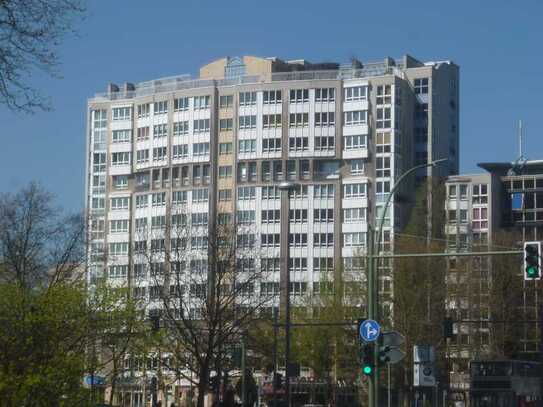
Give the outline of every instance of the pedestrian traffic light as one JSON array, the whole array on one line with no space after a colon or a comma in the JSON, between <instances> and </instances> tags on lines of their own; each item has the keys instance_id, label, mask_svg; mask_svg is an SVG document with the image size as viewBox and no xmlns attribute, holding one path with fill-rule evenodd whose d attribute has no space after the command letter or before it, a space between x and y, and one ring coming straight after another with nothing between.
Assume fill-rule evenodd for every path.
<instances>
[{"instance_id":1,"label":"pedestrian traffic light","mask_svg":"<svg viewBox=\"0 0 543 407\"><path fill-rule=\"evenodd\" d=\"M541 280L541 258L540 254L541 250L541 246L540 242L524 242L524 280Z\"/></svg>"},{"instance_id":2,"label":"pedestrian traffic light","mask_svg":"<svg viewBox=\"0 0 543 407\"><path fill-rule=\"evenodd\" d=\"M373 344L368 343L362 345L361 355L362 373L367 376L373 376L375 369L374 348Z\"/></svg>"}]
</instances>

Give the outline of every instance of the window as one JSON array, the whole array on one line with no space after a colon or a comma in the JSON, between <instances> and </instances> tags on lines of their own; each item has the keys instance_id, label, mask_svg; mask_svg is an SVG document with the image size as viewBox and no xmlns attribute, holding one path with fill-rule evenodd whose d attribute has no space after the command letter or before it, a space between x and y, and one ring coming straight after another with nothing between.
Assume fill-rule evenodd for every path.
<instances>
[{"instance_id":1,"label":"window","mask_svg":"<svg viewBox=\"0 0 543 407\"><path fill-rule=\"evenodd\" d=\"M290 285L290 289L289 291L291 295L297 296L301 295L305 295L305 294L307 290L307 282L291 282Z\"/></svg>"},{"instance_id":2,"label":"window","mask_svg":"<svg viewBox=\"0 0 543 407\"><path fill-rule=\"evenodd\" d=\"M232 177L232 166L219 166L218 172L219 174L219 178L228 178Z\"/></svg>"},{"instance_id":3,"label":"window","mask_svg":"<svg viewBox=\"0 0 543 407\"><path fill-rule=\"evenodd\" d=\"M128 176L124 175L120 176L113 176L113 187L117 190L124 190L128 188Z\"/></svg>"},{"instance_id":4,"label":"window","mask_svg":"<svg viewBox=\"0 0 543 407\"><path fill-rule=\"evenodd\" d=\"M428 94L429 90L429 82L428 78L419 78L414 80L414 90L415 94Z\"/></svg>"},{"instance_id":5,"label":"window","mask_svg":"<svg viewBox=\"0 0 543 407\"><path fill-rule=\"evenodd\" d=\"M120 108L114 108L112 109L113 113L113 119L114 121L123 120L130 120L131 118L131 108L129 107L122 107Z\"/></svg>"},{"instance_id":6,"label":"window","mask_svg":"<svg viewBox=\"0 0 543 407\"><path fill-rule=\"evenodd\" d=\"M318 102L331 102L335 101L335 88L318 88L316 89L315 90L315 101Z\"/></svg>"},{"instance_id":7,"label":"window","mask_svg":"<svg viewBox=\"0 0 543 407\"><path fill-rule=\"evenodd\" d=\"M279 295L280 290L278 282L261 282L260 285L260 295L263 296L274 296ZM273 259L268 259L271 260L275 260Z\"/></svg>"},{"instance_id":8,"label":"window","mask_svg":"<svg viewBox=\"0 0 543 407\"><path fill-rule=\"evenodd\" d=\"M219 189L218 194L218 199L220 202L224 202L231 201L232 199L232 190L230 189Z\"/></svg>"},{"instance_id":9,"label":"window","mask_svg":"<svg viewBox=\"0 0 543 407\"><path fill-rule=\"evenodd\" d=\"M195 96L194 99L194 109L205 109L209 108L210 104L210 97L211 96L208 95L204 96Z\"/></svg>"},{"instance_id":10,"label":"window","mask_svg":"<svg viewBox=\"0 0 543 407\"><path fill-rule=\"evenodd\" d=\"M334 237L333 233L316 233L312 236L314 236L314 246L333 246L334 238Z\"/></svg>"},{"instance_id":11,"label":"window","mask_svg":"<svg viewBox=\"0 0 543 407\"><path fill-rule=\"evenodd\" d=\"M245 116L239 116L239 129L252 129L256 128L256 115L249 115Z\"/></svg>"},{"instance_id":12,"label":"window","mask_svg":"<svg viewBox=\"0 0 543 407\"><path fill-rule=\"evenodd\" d=\"M290 92L290 103L298 103L307 102L309 98L309 90L307 89L291 89Z\"/></svg>"},{"instance_id":13,"label":"window","mask_svg":"<svg viewBox=\"0 0 543 407\"><path fill-rule=\"evenodd\" d=\"M487 229L488 227L488 210L485 206L485 208L473 208L473 219L472 226L473 230Z\"/></svg>"},{"instance_id":14,"label":"window","mask_svg":"<svg viewBox=\"0 0 543 407\"><path fill-rule=\"evenodd\" d=\"M219 130L222 131L231 131L233 128L233 119L231 118L227 118L225 119L220 119L219 122Z\"/></svg>"},{"instance_id":15,"label":"window","mask_svg":"<svg viewBox=\"0 0 543 407\"><path fill-rule=\"evenodd\" d=\"M129 208L129 198L127 197L120 197L118 198L111 198L111 210L124 210Z\"/></svg>"},{"instance_id":16,"label":"window","mask_svg":"<svg viewBox=\"0 0 543 407\"><path fill-rule=\"evenodd\" d=\"M238 234L237 237L237 243L239 247L244 248L253 248L255 245L255 235L253 234Z\"/></svg>"},{"instance_id":17,"label":"window","mask_svg":"<svg viewBox=\"0 0 543 407\"><path fill-rule=\"evenodd\" d=\"M154 102L154 114L166 114L168 109L167 110L167 105L168 105L167 101L161 101L159 102Z\"/></svg>"},{"instance_id":18,"label":"window","mask_svg":"<svg viewBox=\"0 0 543 407\"><path fill-rule=\"evenodd\" d=\"M377 182L376 183L376 193L379 194L385 194L390 192L390 181L379 181Z\"/></svg>"},{"instance_id":19,"label":"window","mask_svg":"<svg viewBox=\"0 0 543 407\"><path fill-rule=\"evenodd\" d=\"M343 210L343 222L348 223L366 221L366 208L348 208Z\"/></svg>"},{"instance_id":20,"label":"window","mask_svg":"<svg viewBox=\"0 0 543 407\"><path fill-rule=\"evenodd\" d=\"M108 278L126 278L128 273L128 265L113 265L108 267Z\"/></svg>"},{"instance_id":21,"label":"window","mask_svg":"<svg viewBox=\"0 0 543 407\"><path fill-rule=\"evenodd\" d=\"M177 205L182 204L186 204L187 202L187 191L173 191L172 194L172 204Z\"/></svg>"},{"instance_id":22,"label":"window","mask_svg":"<svg viewBox=\"0 0 543 407\"><path fill-rule=\"evenodd\" d=\"M232 214L230 213L219 213L218 216L218 224L223 225L227 225L231 223L232 218Z\"/></svg>"},{"instance_id":23,"label":"window","mask_svg":"<svg viewBox=\"0 0 543 407\"><path fill-rule=\"evenodd\" d=\"M279 138L263 138L262 141L262 152L265 153L280 151L281 151L281 139Z\"/></svg>"},{"instance_id":24,"label":"window","mask_svg":"<svg viewBox=\"0 0 543 407\"><path fill-rule=\"evenodd\" d=\"M152 216L151 221L151 225L152 229L164 229L166 225L166 217L163 215L159 216Z\"/></svg>"},{"instance_id":25,"label":"window","mask_svg":"<svg viewBox=\"0 0 543 407\"><path fill-rule=\"evenodd\" d=\"M289 151L305 151L309 149L309 137L296 136L294 137L289 137Z\"/></svg>"},{"instance_id":26,"label":"window","mask_svg":"<svg viewBox=\"0 0 543 407\"><path fill-rule=\"evenodd\" d=\"M233 147L231 142L226 142L224 143L219 143L219 154L231 154L233 150Z\"/></svg>"},{"instance_id":27,"label":"window","mask_svg":"<svg viewBox=\"0 0 543 407\"><path fill-rule=\"evenodd\" d=\"M239 153L252 153L256 152L256 139L250 139L246 140L239 140Z\"/></svg>"},{"instance_id":28,"label":"window","mask_svg":"<svg viewBox=\"0 0 543 407\"><path fill-rule=\"evenodd\" d=\"M280 210L278 209L273 209L271 210L262 210L261 213L261 219L262 223L279 223L280 221Z\"/></svg>"},{"instance_id":29,"label":"window","mask_svg":"<svg viewBox=\"0 0 543 407\"><path fill-rule=\"evenodd\" d=\"M161 192L159 193L153 193L152 196L152 205L153 207L164 206L166 203L166 194L165 192Z\"/></svg>"},{"instance_id":30,"label":"window","mask_svg":"<svg viewBox=\"0 0 543 407\"><path fill-rule=\"evenodd\" d=\"M455 223L457 219L457 211L455 210L448 210L448 219L450 223Z\"/></svg>"},{"instance_id":31,"label":"window","mask_svg":"<svg viewBox=\"0 0 543 407\"><path fill-rule=\"evenodd\" d=\"M254 200L256 196L256 191L255 187L238 187L238 200Z\"/></svg>"},{"instance_id":32,"label":"window","mask_svg":"<svg viewBox=\"0 0 543 407\"><path fill-rule=\"evenodd\" d=\"M261 234L261 246L264 247L279 247L280 243L280 235L278 234Z\"/></svg>"},{"instance_id":33,"label":"window","mask_svg":"<svg viewBox=\"0 0 543 407\"><path fill-rule=\"evenodd\" d=\"M110 243L109 246L109 254L114 256L119 255L127 255L128 253L128 242L118 242L116 243Z\"/></svg>"},{"instance_id":34,"label":"window","mask_svg":"<svg viewBox=\"0 0 543 407\"><path fill-rule=\"evenodd\" d=\"M352 111L344 112L344 125L346 126L350 126L362 124L365 124L367 120L367 112L366 110L362 110L360 111Z\"/></svg>"},{"instance_id":35,"label":"window","mask_svg":"<svg viewBox=\"0 0 543 407\"><path fill-rule=\"evenodd\" d=\"M266 129L273 128L277 128L281 127L282 123L282 115L280 114L270 114L266 115L263 115L263 128Z\"/></svg>"},{"instance_id":36,"label":"window","mask_svg":"<svg viewBox=\"0 0 543 407\"><path fill-rule=\"evenodd\" d=\"M314 199L319 199L334 198L335 190L335 188L333 184L323 184L321 185L314 185L313 190Z\"/></svg>"},{"instance_id":37,"label":"window","mask_svg":"<svg viewBox=\"0 0 543 407\"><path fill-rule=\"evenodd\" d=\"M206 212L202 212L200 213L192 213L191 216L191 222L192 226L207 226L208 224L208 213Z\"/></svg>"},{"instance_id":38,"label":"window","mask_svg":"<svg viewBox=\"0 0 543 407\"><path fill-rule=\"evenodd\" d=\"M143 149L145 150L137 150L136 153L137 160L135 161L139 164L145 163L149 161L149 150L147 149Z\"/></svg>"},{"instance_id":39,"label":"window","mask_svg":"<svg viewBox=\"0 0 543 407\"><path fill-rule=\"evenodd\" d=\"M386 128L390 128L391 126L391 108L389 107L379 107L377 108L376 109L376 128L379 129Z\"/></svg>"},{"instance_id":40,"label":"window","mask_svg":"<svg viewBox=\"0 0 543 407\"><path fill-rule=\"evenodd\" d=\"M279 199L280 197L280 190L275 186L263 186L262 189L262 199Z\"/></svg>"},{"instance_id":41,"label":"window","mask_svg":"<svg viewBox=\"0 0 543 407\"><path fill-rule=\"evenodd\" d=\"M193 121L193 131L194 133L198 133L209 132L210 130L210 119L199 119Z\"/></svg>"},{"instance_id":42,"label":"window","mask_svg":"<svg viewBox=\"0 0 543 407\"><path fill-rule=\"evenodd\" d=\"M455 185L449 185L448 189L449 195L449 199L456 199L457 195L457 186Z\"/></svg>"},{"instance_id":43,"label":"window","mask_svg":"<svg viewBox=\"0 0 543 407\"><path fill-rule=\"evenodd\" d=\"M176 136L180 136L187 135L188 133L188 121L182 121L180 122L174 122L173 125L173 135Z\"/></svg>"},{"instance_id":44,"label":"window","mask_svg":"<svg viewBox=\"0 0 543 407\"><path fill-rule=\"evenodd\" d=\"M378 85L376 91L376 104L378 105L389 104L391 103L391 99L392 91L391 85Z\"/></svg>"},{"instance_id":45,"label":"window","mask_svg":"<svg viewBox=\"0 0 543 407\"><path fill-rule=\"evenodd\" d=\"M390 157L377 157L376 160L376 177L389 177L391 176L391 172L390 168L391 166L391 162Z\"/></svg>"},{"instance_id":46,"label":"window","mask_svg":"<svg viewBox=\"0 0 543 407\"><path fill-rule=\"evenodd\" d=\"M303 257L304 258L297 258L299 257L292 258L292 257L288 259L288 268L290 272L303 272L307 271L307 258Z\"/></svg>"},{"instance_id":47,"label":"window","mask_svg":"<svg viewBox=\"0 0 543 407\"><path fill-rule=\"evenodd\" d=\"M315 113L315 126L320 127L331 126L335 125L335 113L333 112L319 112Z\"/></svg>"},{"instance_id":48,"label":"window","mask_svg":"<svg viewBox=\"0 0 543 407\"><path fill-rule=\"evenodd\" d=\"M229 108L233 106L233 95L224 95L219 97L219 107L222 108Z\"/></svg>"},{"instance_id":49,"label":"window","mask_svg":"<svg viewBox=\"0 0 543 407\"><path fill-rule=\"evenodd\" d=\"M282 102L282 97L281 90L272 90L270 91L264 91L263 94L263 103L266 104L278 104Z\"/></svg>"},{"instance_id":50,"label":"window","mask_svg":"<svg viewBox=\"0 0 543 407\"><path fill-rule=\"evenodd\" d=\"M256 96L256 92L240 92L239 95L239 106L244 106L255 105L257 100Z\"/></svg>"},{"instance_id":51,"label":"window","mask_svg":"<svg viewBox=\"0 0 543 407\"><path fill-rule=\"evenodd\" d=\"M366 100L367 98L367 90L368 90L367 86L357 86L355 87L350 87L344 88L344 95L345 101L351 101Z\"/></svg>"},{"instance_id":52,"label":"window","mask_svg":"<svg viewBox=\"0 0 543 407\"><path fill-rule=\"evenodd\" d=\"M153 128L153 136L156 137L166 137L167 135L167 124L161 124L157 125L154 125Z\"/></svg>"},{"instance_id":53,"label":"window","mask_svg":"<svg viewBox=\"0 0 543 407\"><path fill-rule=\"evenodd\" d=\"M364 174L364 161L360 159L355 159L357 160L350 160L350 163L349 161L351 175L360 175Z\"/></svg>"},{"instance_id":54,"label":"window","mask_svg":"<svg viewBox=\"0 0 543 407\"><path fill-rule=\"evenodd\" d=\"M376 136L376 153L387 153L391 151L391 137L390 133L386 132L387 133L377 133Z\"/></svg>"},{"instance_id":55,"label":"window","mask_svg":"<svg viewBox=\"0 0 543 407\"><path fill-rule=\"evenodd\" d=\"M364 183L358 183L356 184L346 184L343 186L344 192L344 198L348 199L349 198L358 198L365 197L366 195L366 189L367 185Z\"/></svg>"},{"instance_id":56,"label":"window","mask_svg":"<svg viewBox=\"0 0 543 407\"><path fill-rule=\"evenodd\" d=\"M472 188L472 203L475 204L487 204L488 202L488 188L487 184L474 184Z\"/></svg>"},{"instance_id":57,"label":"window","mask_svg":"<svg viewBox=\"0 0 543 407\"><path fill-rule=\"evenodd\" d=\"M137 233L145 232L147 229L148 221L147 223L147 218L136 218L135 221L135 228Z\"/></svg>"},{"instance_id":58,"label":"window","mask_svg":"<svg viewBox=\"0 0 543 407\"><path fill-rule=\"evenodd\" d=\"M192 202L194 203L203 202L207 202L209 198L209 192L207 188L203 188L205 189L198 189L192 190Z\"/></svg>"},{"instance_id":59,"label":"window","mask_svg":"<svg viewBox=\"0 0 543 407\"><path fill-rule=\"evenodd\" d=\"M293 188L289 189L288 193L290 198L293 199L303 199L307 198L308 192L308 186L306 185L297 185Z\"/></svg>"},{"instance_id":60,"label":"window","mask_svg":"<svg viewBox=\"0 0 543 407\"><path fill-rule=\"evenodd\" d=\"M118 152L116 153L112 153L112 164L113 166L124 165L129 165L130 163L130 153L128 152Z\"/></svg>"},{"instance_id":61,"label":"window","mask_svg":"<svg viewBox=\"0 0 543 407\"><path fill-rule=\"evenodd\" d=\"M366 135L348 135L350 136L345 136L343 137L344 143L344 150L353 150L357 149L366 148L366 139L367 139Z\"/></svg>"},{"instance_id":62,"label":"window","mask_svg":"<svg viewBox=\"0 0 543 407\"><path fill-rule=\"evenodd\" d=\"M331 257L315 257L317 258L313 258L313 271L327 274L328 272L332 272L334 268L334 259Z\"/></svg>"},{"instance_id":63,"label":"window","mask_svg":"<svg viewBox=\"0 0 543 407\"><path fill-rule=\"evenodd\" d=\"M153 148L153 161L161 161L166 160L167 156L167 147L155 147L157 148Z\"/></svg>"},{"instance_id":64,"label":"window","mask_svg":"<svg viewBox=\"0 0 543 407\"><path fill-rule=\"evenodd\" d=\"M137 253L145 253L147 250L147 242L145 241L134 241L134 252Z\"/></svg>"},{"instance_id":65,"label":"window","mask_svg":"<svg viewBox=\"0 0 543 407\"><path fill-rule=\"evenodd\" d=\"M251 224L255 222L255 211L253 210L238 210L237 213L237 217L238 223L243 224Z\"/></svg>"},{"instance_id":66,"label":"window","mask_svg":"<svg viewBox=\"0 0 543 407\"><path fill-rule=\"evenodd\" d=\"M147 127L143 127L137 128L137 140L140 141L149 139L149 135L150 131L148 125Z\"/></svg>"},{"instance_id":67,"label":"window","mask_svg":"<svg viewBox=\"0 0 543 407\"><path fill-rule=\"evenodd\" d=\"M460 199L462 200L466 200L467 198L467 185L465 184L460 184L459 189L460 195Z\"/></svg>"},{"instance_id":68,"label":"window","mask_svg":"<svg viewBox=\"0 0 543 407\"><path fill-rule=\"evenodd\" d=\"M314 209L314 222L333 222L334 220L334 214L333 209Z\"/></svg>"},{"instance_id":69,"label":"window","mask_svg":"<svg viewBox=\"0 0 543 407\"><path fill-rule=\"evenodd\" d=\"M290 209L289 212L289 221L292 223L307 223L308 217L308 210L306 209Z\"/></svg>"},{"instance_id":70,"label":"window","mask_svg":"<svg viewBox=\"0 0 543 407\"><path fill-rule=\"evenodd\" d=\"M185 214L174 214L172 215L171 216L171 223L173 228L181 228L186 226L187 224L187 215Z\"/></svg>"},{"instance_id":71,"label":"window","mask_svg":"<svg viewBox=\"0 0 543 407\"><path fill-rule=\"evenodd\" d=\"M174 159L178 159L187 158L188 156L188 145L186 144L182 144L178 145L173 145L172 148L172 158Z\"/></svg>"},{"instance_id":72,"label":"window","mask_svg":"<svg viewBox=\"0 0 543 407\"><path fill-rule=\"evenodd\" d=\"M315 150L320 151L329 150L333 150L335 147L335 136L316 136L315 139Z\"/></svg>"},{"instance_id":73,"label":"window","mask_svg":"<svg viewBox=\"0 0 543 407\"><path fill-rule=\"evenodd\" d=\"M289 118L289 127L307 127L309 124L308 113L290 113Z\"/></svg>"},{"instance_id":74,"label":"window","mask_svg":"<svg viewBox=\"0 0 543 407\"><path fill-rule=\"evenodd\" d=\"M128 225L129 221L127 220L112 220L114 221L110 221L110 233L124 233L128 232Z\"/></svg>"},{"instance_id":75,"label":"window","mask_svg":"<svg viewBox=\"0 0 543 407\"><path fill-rule=\"evenodd\" d=\"M151 252L157 253L158 252L164 252L165 250L165 239L152 239L151 242ZM162 263L152 263L151 266L151 273L154 274L153 271L153 265L156 264L164 264Z\"/></svg>"},{"instance_id":76,"label":"window","mask_svg":"<svg viewBox=\"0 0 543 407\"><path fill-rule=\"evenodd\" d=\"M148 206L148 195L136 195L136 208L144 208Z\"/></svg>"},{"instance_id":77,"label":"window","mask_svg":"<svg viewBox=\"0 0 543 407\"><path fill-rule=\"evenodd\" d=\"M193 144L193 155L196 156L201 156L208 155L209 153L209 143L197 143Z\"/></svg>"},{"instance_id":78,"label":"window","mask_svg":"<svg viewBox=\"0 0 543 407\"><path fill-rule=\"evenodd\" d=\"M144 104L141 104L137 106L138 118L140 118L149 117L150 111L150 104L148 103Z\"/></svg>"},{"instance_id":79,"label":"window","mask_svg":"<svg viewBox=\"0 0 543 407\"><path fill-rule=\"evenodd\" d=\"M343 236L343 245L346 247L360 247L365 246L365 233L361 232L355 232L353 233L344 233Z\"/></svg>"},{"instance_id":80,"label":"window","mask_svg":"<svg viewBox=\"0 0 543 407\"><path fill-rule=\"evenodd\" d=\"M183 98L178 98L174 99L174 111L183 111L188 110L189 106L189 98L187 97L181 97Z\"/></svg>"},{"instance_id":81,"label":"window","mask_svg":"<svg viewBox=\"0 0 543 407\"><path fill-rule=\"evenodd\" d=\"M130 142L131 140L131 130L114 130L112 133L112 142L115 143L121 143Z\"/></svg>"}]
</instances>

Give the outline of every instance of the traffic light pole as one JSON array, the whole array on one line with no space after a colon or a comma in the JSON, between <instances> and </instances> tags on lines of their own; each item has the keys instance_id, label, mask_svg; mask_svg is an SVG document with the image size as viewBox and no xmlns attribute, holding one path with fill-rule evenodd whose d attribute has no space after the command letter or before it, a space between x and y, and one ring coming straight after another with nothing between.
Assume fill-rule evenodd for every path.
<instances>
[{"instance_id":1,"label":"traffic light pole","mask_svg":"<svg viewBox=\"0 0 543 407\"><path fill-rule=\"evenodd\" d=\"M375 290L375 283L374 256L373 250L374 246L373 237L373 230L370 225L368 232L367 259L367 310L368 318L371 319L376 320L377 316L376 310L377 300L375 297L377 290ZM376 365L373 374L368 376L369 381L368 390L368 407L377 407L378 385L378 370ZM373 360L375 364L377 357L377 347L373 346L374 354Z\"/></svg>"}]
</instances>

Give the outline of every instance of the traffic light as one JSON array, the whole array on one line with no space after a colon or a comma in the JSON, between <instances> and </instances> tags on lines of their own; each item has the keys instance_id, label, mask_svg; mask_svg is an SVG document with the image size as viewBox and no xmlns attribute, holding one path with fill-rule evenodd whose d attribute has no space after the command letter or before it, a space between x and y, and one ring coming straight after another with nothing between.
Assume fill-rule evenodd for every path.
<instances>
[{"instance_id":1,"label":"traffic light","mask_svg":"<svg viewBox=\"0 0 543 407\"><path fill-rule=\"evenodd\" d=\"M362 373L367 376L373 376L375 371L374 348L374 344L367 343L362 345L361 355Z\"/></svg>"},{"instance_id":2,"label":"traffic light","mask_svg":"<svg viewBox=\"0 0 543 407\"><path fill-rule=\"evenodd\" d=\"M454 320L450 317L445 317L442 322L443 338L447 339L448 338L453 338L454 334L453 327Z\"/></svg>"},{"instance_id":3,"label":"traffic light","mask_svg":"<svg viewBox=\"0 0 543 407\"><path fill-rule=\"evenodd\" d=\"M541 280L541 258L540 254L541 250L541 246L540 242L524 242L524 280Z\"/></svg>"}]
</instances>

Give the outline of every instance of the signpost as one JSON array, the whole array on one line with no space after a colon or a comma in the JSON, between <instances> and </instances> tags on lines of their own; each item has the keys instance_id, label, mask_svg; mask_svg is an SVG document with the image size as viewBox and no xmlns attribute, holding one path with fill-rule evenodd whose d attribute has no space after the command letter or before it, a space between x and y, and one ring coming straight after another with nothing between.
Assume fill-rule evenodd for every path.
<instances>
[{"instance_id":1,"label":"signpost","mask_svg":"<svg viewBox=\"0 0 543 407\"><path fill-rule=\"evenodd\" d=\"M360 323L360 331L359 331L361 339L366 342L372 342L376 341L379 337L381 329L379 323L374 320L368 319Z\"/></svg>"}]
</instances>

